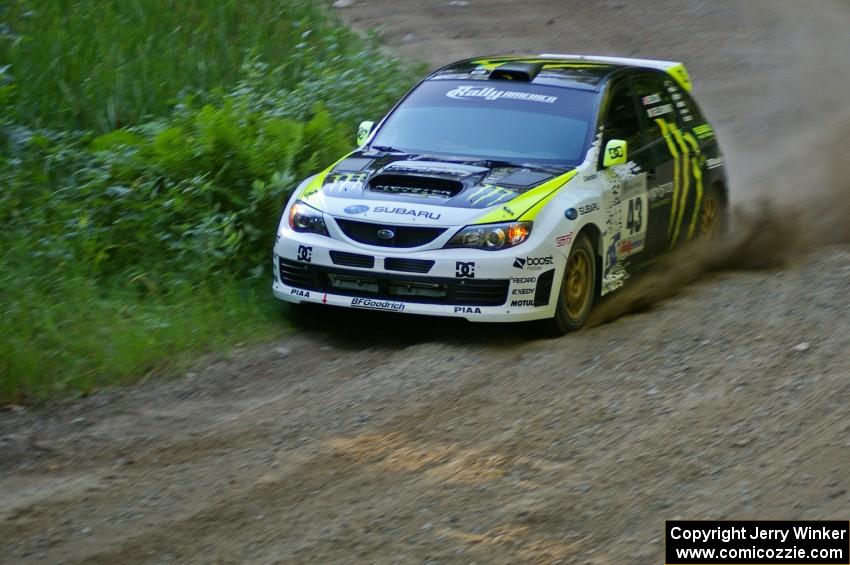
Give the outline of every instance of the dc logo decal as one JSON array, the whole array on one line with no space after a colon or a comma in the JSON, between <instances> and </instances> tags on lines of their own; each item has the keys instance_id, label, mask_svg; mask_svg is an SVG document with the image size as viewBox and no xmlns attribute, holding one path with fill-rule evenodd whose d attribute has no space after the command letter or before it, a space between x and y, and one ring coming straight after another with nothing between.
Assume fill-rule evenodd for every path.
<instances>
[{"instance_id":1,"label":"dc logo decal","mask_svg":"<svg viewBox=\"0 0 850 565\"><path fill-rule=\"evenodd\" d=\"M608 147L609 156L613 159L620 158L624 156L623 149L622 147L610 147L609 149Z\"/></svg>"},{"instance_id":2,"label":"dc logo decal","mask_svg":"<svg viewBox=\"0 0 850 565\"><path fill-rule=\"evenodd\" d=\"M456 262L456 278L475 278L475 262Z\"/></svg>"},{"instance_id":3,"label":"dc logo decal","mask_svg":"<svg viewBox=\"0 0 850 565\"><path fill-rule=\"evenodd\" d=\"M313 247L300 245L299 244L297 252L297 260L305 262L311 262Z\"/></svg>"}]
</instances>

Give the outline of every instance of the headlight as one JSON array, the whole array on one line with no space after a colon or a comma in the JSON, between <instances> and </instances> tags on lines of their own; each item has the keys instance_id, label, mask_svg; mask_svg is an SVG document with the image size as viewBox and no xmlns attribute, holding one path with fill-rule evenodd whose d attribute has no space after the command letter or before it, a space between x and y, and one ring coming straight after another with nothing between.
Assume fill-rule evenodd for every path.
<instances>
[{"instance_id":1,"label":"headlight","mask_svg":"<svg viewBox=\"0 0 850 565\"><path fill-rule=\"evenodd\" d=\"M524 242L530 234L532 229L532 222L510 222L512 223L490 224L465 227L460 231L446 244L445 248L474 248L486 250L499 250L515 246Z\"/></svg>"},{"instance_id":2,"label":"headlight","mask_svg":"<svg viewBox=\"0 0 850 565\"><path fill-rule=\"evenodd\" d=\"M300 201L296 201L289 210L289 225L294 231L301 232L311 232L327 236L328 232L321 212L311 207Z\"/></svg>"}]
</instances>

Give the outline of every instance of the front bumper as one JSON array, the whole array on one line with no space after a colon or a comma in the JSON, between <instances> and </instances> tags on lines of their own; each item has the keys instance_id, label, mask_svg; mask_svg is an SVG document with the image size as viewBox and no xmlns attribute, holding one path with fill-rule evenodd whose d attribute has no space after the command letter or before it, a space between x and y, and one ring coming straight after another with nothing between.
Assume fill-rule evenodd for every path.
<instances>
[{"instance_id":1,"label":"front bumper","mask_svg":"<svg viewBox=\"0 0 850 565\"><path fill-rule=\"evenodd\" d=\"M468 249L438 249L415 251L355 245L320 235L283 230L274 248L274 295L281 300L296 303L313 303L353 308L436 316L457 317L484 322L513 322L548 318L554 315L555 299L559 290L565 261L561 253L545 245L535 248L530 241L515 249L493 252Z\"/></svg>"}]
</instances>

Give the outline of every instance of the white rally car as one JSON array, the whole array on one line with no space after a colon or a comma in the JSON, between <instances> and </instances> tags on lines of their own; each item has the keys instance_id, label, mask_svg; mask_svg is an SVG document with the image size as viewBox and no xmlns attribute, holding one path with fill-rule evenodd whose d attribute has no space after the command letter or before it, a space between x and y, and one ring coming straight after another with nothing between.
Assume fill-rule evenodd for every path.
<instances>
[{"instance_id":1,"label":"white rally car","mask_svg":"<svg viewBox=\"0 0 850 565\"><path fill-rule=\"evenodd\" d=\"M283 301L430 315L462 317L472 321L501 322L540 320L555 334L581 328L597 298L623 287L635 267L697 236L712 233L723 221L727 198L725 170L715 134L690 95L690 80L683 64L664 61L548 54L536 56L501 56L465 60L437 70L414 88L380 123L363 122L358 133L359 149L298 185L284 211L274 249L274 294Z\"/></svg>"}]
</instances>

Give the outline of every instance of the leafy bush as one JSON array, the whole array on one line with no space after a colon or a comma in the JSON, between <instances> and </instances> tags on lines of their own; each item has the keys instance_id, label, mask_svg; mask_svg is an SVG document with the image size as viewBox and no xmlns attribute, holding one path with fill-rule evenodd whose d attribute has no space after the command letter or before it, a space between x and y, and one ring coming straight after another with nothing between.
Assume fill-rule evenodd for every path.
<instances>
[{"instance_id":1,"label":"leafy bush","mask_svg":"<svg viewBox=\"0 0 850 565\"><path fill-rule=\"evenodd\" d=\"M0 61L11 61L0 72L0 125L0 259L5 266L0 281L0 329L5 337L0 347L0 396L43 395L70 386L84 388L136 374L176 352L221 345L219 335L235 341L281 324L270 309L268 260L281 207L297 181L338 159L352 144L358 119L377 119L412 85L416 71L381 53L373 37L362 38L337 24L321 6L296 0L184 0L166 5L159 0L106 0L97 3L12 1L5 6L7 26L0 26ZM261 299L235 299L262 284Z\"/></svg>"}]
</instances>

